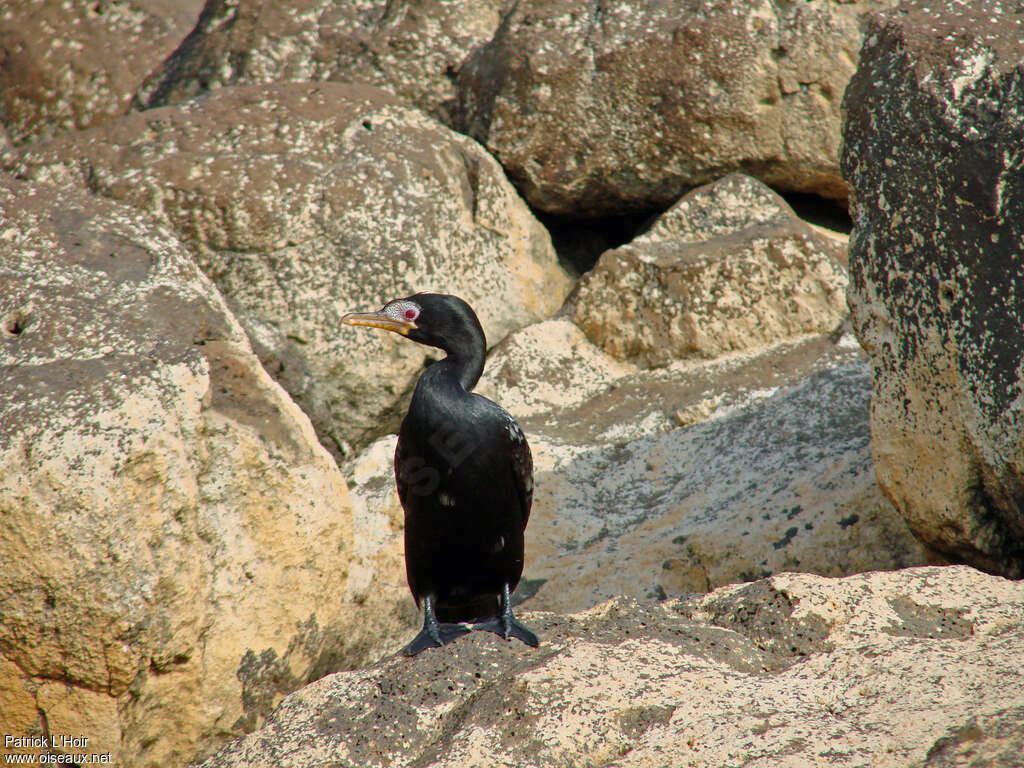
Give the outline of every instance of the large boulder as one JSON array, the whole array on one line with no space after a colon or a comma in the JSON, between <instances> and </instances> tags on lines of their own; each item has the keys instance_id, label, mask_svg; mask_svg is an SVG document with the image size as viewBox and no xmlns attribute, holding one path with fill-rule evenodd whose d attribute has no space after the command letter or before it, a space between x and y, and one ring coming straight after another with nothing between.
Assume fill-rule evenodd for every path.
<instances>
[{"instance_id":1,"label":"large boulder","mask_svg":"<svg viewBox=\"0 0 1024 768\"><path fill-rule=\"evenodd\" d=\"M919 537L932 548L985 569L1015 577L1024 576L1024 278L1020 255L1024 236L1024 179L1019 150L1024 144L1024 92L1021 87L1024 9L996 4L907 2L899 10L872 20L860 67L847 92L843 169L854 190L854 229L850 244L851 284L849 299L858 336L870 354L875 371L871 418L876 471L881 485Z\"/></svg>"},{"instance_id":2,"label":"large boulder","mask_svg":"<svg viewBox=\"0 0 1024 768\"><path fill-rule=\"evenodd\" d=\"M114 765L178 766L219 746L227 735L254 729L282 695L331 670L359 665L388 649L388 635L403 631L409 619L366 592L372 566L356 553L346 484L306 417L261 367L242 330L213 285L195 267L181 242L128 207L79 193L0 177L0 564L0 733L12 736L63 734L89 738L89 752L111 754Z\"/></svg>"},{"instance_id":3,"label":"large boulder","mask_svg":"<svg viewBox=\"0 0 1024 768\"><path fill-rule=\"evenodd\" d=\"M195 23L203 0L122 0L118 2L87 0L16 0L5 2L0 10L0 40L3 46L0 67L0 120L16 144L51 137L62 130L89 126L124 113L145 76L176 48Z\"/></svg>"},{"instance_id":4,"label":"large boulder","mask_svg":"<svg viewBox=\"0 0 1024 768\"><path fill-rule=\"evenodd\" d=\"M687 189L737 170L748 172L779 188L844 199L847 190L838 169L841 97L855 66L862 16L896 0L813 0L796 3L779 0L743 0L709 3L698 0L670 3L642 0L600 5L582 0L525 0L511 5L492 41L475 50L459 70L457 126L488 146L533 207L555 214L595 215L668 206Z\"/></svg>"},{"instance_id":5,"label":"large boulder","mask_svg":"<svg viewBox=\"0 0 1024 768\"><path fill-rule=\"evenodd\" d=\"M615 381L637 371L636 366L617 360L594 345L573 321L561 315L554 318L528 326L507 336L488 357L484 374L475 390L494 400L521 419L539 414L562 410L579 405L607 389Z\"/></svg>"},{"instance_id":6,"label":"large boulder","mask_svg":"<svg viewBox=\"0 0 1024 768\"><path fill-rule=\"evenodd\" d=\"M401 395L409 390L425 359L425 348L386 333L341 327L340 316L355 309L376 309L389 299L428 289L459 294L474 306L492 344L512 330L549 315L561 305L572 283L559 265L548 235L505 179L500 167L480 146L375 88L331 83L288 83L218 89L201 100L129 115L99 128L36 146L16 159L11 168L28 179L87 185L94 192L128 202L178 231L192 248L199 263L232 304L266 366L310 416L324 444L337 456L398 425Z\"/></svg>"},{"instance_id":7,"label":"large boulder","mask_svg":"<svg viewBox=\"0 0 1024 768\"><path fill-rule=\"evenodd\" d=\"M286 698L263 729L225 747L202 768L316 768L343 765L389 768L580 765L733 767L746 766L914 766L1019 765L1024 709L1024 628L1018 618L1024 610L1024 586L959 566L867 574L839 580L790 573L661 606L642 606L620 598L574 616L528 613L524 619L540 632L543 645L535 650L479 632L411 659L396 656L367 669L331 675Z\"/></svg>"},{"instance_id":8,"label":"large boulder","mask_svg":"<svg viewBox=\"0 0 1024 768\"><path fill-rule=\"evenodd\" d=\"M207 0L198 24L186 40L140 87L134 102L138 108L149 108L181 102L208 90L231 85L299 80L359 82L378 86L445 120L455 98L454 73L472 48L489 40L499 23L503 0L286 0L269 4L261 0Z\"/></svg>"},{"instance_id":9,"label":"large boulder","mask_svg":"<svg viewBox=\"0 0 1024 768\"><path fill-rule=\"evenodd\" d=\"M846 315L846 240L820 231L798 218L783 199L752 177L734 174L689 193L655 221L649 230L627 244L604 253L593 270L582 277L572 318L598 346L614 357L644 366L658 366L689 356L711 358L735 350L751 349L806 333L822 333L834 330Z\"/></svg>"}]
</instances>

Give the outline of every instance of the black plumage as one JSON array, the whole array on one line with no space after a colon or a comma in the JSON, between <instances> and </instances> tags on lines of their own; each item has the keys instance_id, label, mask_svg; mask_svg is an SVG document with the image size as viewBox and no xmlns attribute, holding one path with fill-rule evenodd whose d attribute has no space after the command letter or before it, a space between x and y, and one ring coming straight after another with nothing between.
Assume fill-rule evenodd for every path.
<instances>
[{"instance_id":1,"label":"black plumage","mask_svg":"<svg viewBox=\"0 0 1024 768\"><path fill-rule=\"evenodd\" d=\"M401 427L395 457L396 486L405 512L405 547L407 578L417 605L424 604L424 628L405 649L408 655L443 644L473 629L487 630L537 646L538 638L514 618L509 595L519 582L523 568L524 530L529 517L533 490L532 457L524 434L510 414L493 402L471 391L482 374L486 349L485 333L468 303L452 295L422 293L390 302L378 312L346 314L344 323L384 328L448 353L444 359L429 366L420 377Z\"/></svg>"}]
</instances>

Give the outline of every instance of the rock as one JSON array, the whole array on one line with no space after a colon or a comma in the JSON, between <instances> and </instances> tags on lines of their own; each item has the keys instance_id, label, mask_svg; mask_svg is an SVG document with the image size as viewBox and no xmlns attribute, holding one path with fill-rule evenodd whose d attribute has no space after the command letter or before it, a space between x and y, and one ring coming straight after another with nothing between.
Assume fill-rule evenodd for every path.
<instances>
[{"instance_id":1,"label":"rock","mask_svg":"<svg viewBox=\"0 0 1024 768\"><path fill-rule=\"evenodd\" d=\"M681 357L696 356L711 358L730 351L754 348L806 333L822 333L834 330L846 315L845 241L829 236L800 220L780 197L752 177L732 175L688 194L654 222L650 230L627 244L603 254L594 269L582 278L572 318L590 338L609 355L643 366L661 366Z\"/></svg>"},{"instance_id":2,"label":"rock","mask_svg":"<svg viewBox=\"0 0 1024 768\"><path fill-rule=\"evenodd\" d=\"M370 567L356 552L345 482L305 416L259 365L239 324L177 239L128 207L77 192L0 178L0 563L0 733L14 735L66 734L89 737L90 751L111 753L113 764L129 766L179 765L213 750L229 735L254 729L282 695L320 675L375 659L406 626L358 590Z\"/></svg>"},{"instance_id":3,"label":"rock","mask_svg":"<svg viewBox=\"0 0 1024 768\"><path fill-rule=\"evenodd\" d=\"M850 335L836 344L826 337L811 337L713 361L680 362L662 370L621 371L589 343L574 338L566 319L542 322L513 334L491 353L478 391L508 407L525 429L533 451L536 488L527 539L524 579L516 595L527 607L564 613L585 609L619 594L644 599L666 599L792 569L837 577L871 569L897 568L928 563L927 553L879 490L872 470L868 416L871 371ZM355 508L393 538L373 538L381 557L397 564L402 551L399 507L391 464L395 438L382 438L345 469ZM615 375L601 388L594 375L603 365ZM405 578L395 564L385 581ZM565 381L581 382L582 399Z\"/></svg>"},{"instance_id":4,"label":"rock","mask_svg":"<svg viewBox=\"0 0 1024 768\"><path fill-rule=\"evenodd\" d=\"M533 514L527 536L528 606L561 612L580 610L616 595L663 599L793 569L835 577L877 568L897 568L927 562L927 555L877 488L872 469L867 414L870 383L866 362L846 345L836 347L826 338L814 338L702 366L687 366L624 377L580 406L520 419L534 450L536 485Z\"/></svg>"},{"instance_id":5,"label":"rock","mask_svg":"<svg viewBox=\"0 0 1024 768\"><path fill-rule=\"evenodd\" d=\"M470 49L489 40L500 21L501 0L476 0L455 2L448 0L289 0L268 6L261 0L207 0L201 19L189 38L141 85L135 100L136 108L150 108L182 102L203 92L224 86L299 80L354 82L378 85L445 121L455 97L454 74Z\"/></svg>"},{"instance_id":6,"label":"rock","mask_svg":"<svg viewBox=\"0 0 1024 768\"><path fill-rule=\"evenodd\" d=\"M490 43L475 50L459 70L456 126L479 140L495 155L532 206L549 213L593 216L666 207L688 189L734 171L749 172L775 187L843 199L847 193L838 168L841 95L855 67L863 15L896 3L892 0L815 0L799 3L747 0L724 3L660 3L638 0L608 6L576 0L531 0L513 4Z\"/></svg>"},{"instance_id":7,"label":"rock","mask_svg":"<svg viewBox=\"0 0 1024 768\"><path fill-rule=\"evenodd\" d=\"M1013 766L1024 752L1024 706L1006 708L990 714L969 717L963 724L949 730L948 735L937 740L928 752L923 768L959 768L963 766Z\"/></svg>"},{"instance_id":8,"label":"rock","mask_svg":"<svg viewBox=\"0 0 1024 768\"><path fill-rule=\"evenodd\" d=\"M0 116L12 139L17 145L48 138L63 130L90 126L124 113L145 75L171 53L195 23L203 0L35 0L31 2L6 2L0 12L0 38L3 42L3 64L0 68Z\"/></svg>"},{"instance_id":9,"label":"rock","mask_svg":"<svg viewBox=\"0 0 1024 768\"><path fill-rule=\"evenodd\" d=\"M906 3L896 12L872 20L858 72L847 93L843 168L855 192L850 299L857 336L871 356L875 373L871 420L876 471L881 485L918 537L931 548L984 569L1016 578L1024 577L1024 404L1024 277L1019 256L1024 234L1024 176L1020 171L1019 149L1024 143L1024 105L1020 84L1024 10L1004 5Z\"/></svg>"},{"instance_id":10,"label":"rock","mask_svg":"<svg viewBox=\"0 0 1024 768\"><path fill-rule=\"evenodd\" d=\"M234 742L203 764L203 768L352 765L371 766L612 765L620 766L861 765L920 765L937 754L934 746L968 719L987 723L1024 706L1024 677L1018 661L1024 651L1024 632L1018 619L1024 607L1024 586L961 567L865 574L838 580L790 573L665 605L640 605L621 598L569 617L534 612L524 619L540 631L544 644L535 651L479 632L411 659L396 656L370 668L328 676L286 698L261 730Z\"/></svg>"},{"instance_id":11,"label":"rock","mask_svg":"<svg viewBox=\"0 0 1024 768\"><path fill-rule=\"evenodd\" d=\"M606 354L591 343L579 328L567 318L558 317L528 326L507 336L489 356L484 376L475 391L497 402L520 418L578 405L606 389L612 382L636 371L635 366L625 364Z\"/></svg>"},{"instance_id":12,"label":"rock","mask_svg":"<svg viewBox=\"0 0 1024 768\"><path fill-rule=\"evenodd\" d=\"M709 421L678 430L604 445L564 443L542 438L534 441L537 478L537 513L528 542L535 560L527 563L527 576L535 583L532 607L572 611L613 595L663 599L783 571L799 571L835 576L879 568L895 568L927 562L925 553L875 486L865 425L851 436L843 433L866 408L867 377L862 367L853 365L813 376L799 386L756 403L721 414L713 410ZM838 397L854 397L848 407L828 409L822 406Z\"/></svg>"},{"instance_id":13,"label":"rock","mask_svg":"<svg viewBox=\"0 0 1024 768\"><path fill-rule=\"evenodd\" d=\"M412 386L425 360L425 349L388 333L341 327L340 316L355 309L376 309L389 299L427 290L459 294L474 306L492 343L512 330L549 315L561 305L572 284L557 261L548 236L483 148L376 89L329 82L222 88L202 100L130 115L97 129L25 151L14 169L25 178L86 184L95 192L128 202L175 229L189 242L200 264L233 305L264 364L310 416L322 441L337 457L398 425L402 408L400 398Z\"/></svg>"}]
</instances>

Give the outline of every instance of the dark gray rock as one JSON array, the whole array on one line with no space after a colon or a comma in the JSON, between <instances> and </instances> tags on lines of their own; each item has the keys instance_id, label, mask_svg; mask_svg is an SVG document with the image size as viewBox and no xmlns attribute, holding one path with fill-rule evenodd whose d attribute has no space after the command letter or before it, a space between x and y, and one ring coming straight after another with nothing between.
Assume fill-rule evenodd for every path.
<instances>
[{"instance_id":1,"label":"dark gray rock","mask_svg":"<svg viewBox=\"0 0 1024 768\"><path fill-rule=\"evenodd\" d=\"M1024 366L1024 176L1021 149L1024 144L1024 8L1018 3L906 2L899 11L883 14L870 23L859 69L846 94L843 169L854 191L854 226L850 246L851 286L849 296L856 330L875 367L872 418L873 448L879 482L918 536L932 548L985 569L1017 577L1024 575Z\"/></svg>"}]
</instances>

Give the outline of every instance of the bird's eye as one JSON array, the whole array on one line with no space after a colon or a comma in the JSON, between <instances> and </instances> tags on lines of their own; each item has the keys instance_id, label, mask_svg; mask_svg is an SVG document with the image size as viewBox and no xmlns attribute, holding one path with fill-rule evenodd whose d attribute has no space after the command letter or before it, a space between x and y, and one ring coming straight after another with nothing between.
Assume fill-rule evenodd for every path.
<instances>
[{"instance_id":1,"label":"bird's eye","mask_svg":"<svg viewBox=\"0 0 1024 768\"><path fill-rule=\"evenodd\" d=\"M409 308L405 310L404 315L406 319L413 320L417 317L418 313L415 309Z\"/></svg>"}]
</instances>

